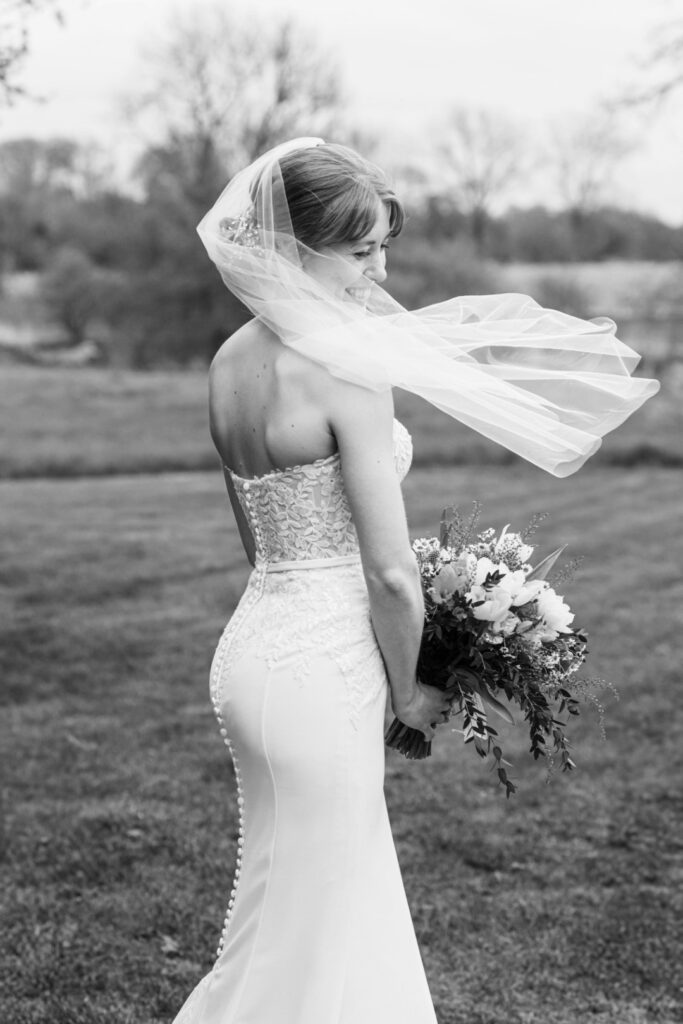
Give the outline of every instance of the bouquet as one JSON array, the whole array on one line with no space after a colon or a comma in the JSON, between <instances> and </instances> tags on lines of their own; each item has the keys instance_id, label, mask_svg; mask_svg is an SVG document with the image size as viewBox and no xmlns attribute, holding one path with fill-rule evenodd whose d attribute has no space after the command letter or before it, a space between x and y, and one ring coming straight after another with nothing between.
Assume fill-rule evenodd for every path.
<instances>
[{"instance_id":1,"label":"bouquet","mask_svg":"<svg viewBox=\"0 0 683 1024\"><path fill-rule=\"evenodd\" d=\"M464 738L485 759L489 754L508 798L517 789L508 776L495 729L488 723L489 708L514 724L508 705L500 700L519 705L529 726L530 751L535 759L546 758L552 768L558 757L563 771L574 769L564 724L557 715L579 715L579 699L589 697L603 714L594 690L604 681L579 679L576 674L587 656L587 633L572 626L574 615L547 578L566 544L532 566L533 547L527 541L544 516L536 515L522 533L513 533L506 525L498 535L491 527L473 536L481 511L477 503L468 522L464 522L456 507L444 509L440 538L419 538L412 544L421 575L425 604L425 622L417 669L418 679L429 685L455 693L450 713L462 716ZM394 719L386 735L386 744L412 758L424 758L431 754L431 744L421 732ZM577 562L573 562L552 580L556 584L569 578Z\"/></svg>"}]
</instances>

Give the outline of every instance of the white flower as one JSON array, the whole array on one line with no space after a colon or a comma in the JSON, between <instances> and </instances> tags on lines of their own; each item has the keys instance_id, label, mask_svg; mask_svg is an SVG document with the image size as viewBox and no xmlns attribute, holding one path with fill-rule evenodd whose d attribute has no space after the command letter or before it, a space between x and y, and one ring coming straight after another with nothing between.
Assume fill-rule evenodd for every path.
<instances>
[{"instance_id":1,"label":"white flower","mask_svg":"<svg viewBox=\"0 0 683 1024\"><path fill-rule=\"evenodd\" d=\"M435 537L425 538L418 538L413 541L412 547L414 552L419 555L428 556L434 554L440 550L439 540Z\"/></svg>"},{"instance_id":2,"label":"white flower","mask_svg":"<svg viewBox=\"0 0 683 1024\"><path fill-rule=\"evenodd\" d=\"M546 626L557 633L570 632L570 624L574 619L574 615L561 596L557 595L553 589L549 586L542 590L536 599L538 612Z\"/></svg>"},{"instance_id":3,"label":"white flower","mask_svg":"<svg viewBox=\"0 0 683 1024\"><path fill-rule=\"evenodd\" d=\"M474 576L476 564L476 560L473 555L463 552L451 561L443 565L435 576L429 591L435 603L439 604L448 599L456 592L464 593L469 587Z\"/></svg>"},{"instance_id":4,"label":"white flower","mask_svg":"<svg viewBox=\"0 0 683 1024\"><path fill-rule=\"evenodd\" d=\"M462 552L452 563L454 569L458 575L460 583L458 589L462 591L465 587L469 587L474 580L476 569L476 559L474 555L468 552Z\"/></svg>"},{"instance_id":5,"label":"white flower","mask_svg":"<svg viewBox=\"0 0 683 1024\"><path fill-rule=\"evenodd\" d=\"M432 585L428 591L436 604L440 604L449 599L458 588L460 581L460 577L452 565L445 565L434 578Z\"/></svg>"},{"instance_id":6,"label":"white flower","mask_svg":"<svg viewBox=\"0 0 683 1024\"><path fill-rule=\"evenodd\" d=\"M533 643L542 643L555 640L558 634L557 631L550 628L542 621L524 633L524 640Z\"/></svg>"},{"instance_id":7,"label":"white flower","mask_svg":"<svg viewBox=\"0 0 683 1024\"><path fill-rule=\"evenodd\" d=\"M519 604L518 597L520 593L526 586L526 580L525 573L521 570L516 570L513 572L508 571L496 586L504 590L510 595L511 603L515 605Z\"/></svg>"},{"instance_id":8,"label":"white flower","mask_svg":"<svg viewBox=\"0 0 683 1024\"><path fill-rule=\"evenodd\" d=\"M501 587L496 586L487 589L482 586L475 584L466 596L472 605L472 613L476 619L493 623L501 622L507 618L511 604L511 598L509 593Z\"/></svg>"},{"instance_id":9,"label":"white flower","mask_svg":"<svg viewBox=\"0 0 683 1024\"><path fill-rule=\"evenodd\" d=\"M474 576L474 583L478 585L482 585L487 577L495 572L499 572L503 574L508 574L508 568L503 562L495 563L486 556L482 556L477 561Z\"/></svg>"},{"instance_id":10,"label":"white flower","mask_svg":"<svg viewBox=\"0 0 683 1024\"><path fill-rule=\"evenodd\" d=\"M515 614L509 614L507 618L501 622L496 623L494 629L504 637L509 637L517 631L519 624L519 620Z\"/></svg>"},{"instance_id":11,"label":"white flower","mask_svg":"<svg viewBox=\"0 0 683 1024\"><path fill-rule=\"evenodd\" d=\"M519 533L507 533L508 527L506 525L501 533L500 537L495 546L495 552L503 558L506 551L513 551L520 562L527 563L533 552L533 547L523 542Z\"/></svg>"},{"instance_id":12,"label":"white flower","mask_svg":"<svg viewBox=\"0 0 683 1024\"><path fill-rule=\"evenodd\" d=\"M532 601L536 600L541 592L545 589L546 585L545 581L541 580L532 580L527 582L525 578L523 584L515 594L512 602L515 607L520 607Z\"/></svg>"}]
</instances>

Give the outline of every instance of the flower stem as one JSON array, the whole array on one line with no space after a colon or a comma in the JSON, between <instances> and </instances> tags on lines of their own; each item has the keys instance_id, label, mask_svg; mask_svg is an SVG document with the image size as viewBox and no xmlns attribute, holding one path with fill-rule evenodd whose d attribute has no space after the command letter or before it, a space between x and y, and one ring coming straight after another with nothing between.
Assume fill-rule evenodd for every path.
<instances>
[{"instance_id":1,"label":"flower stem","mask_svg":"<svg viewBox=\"0 0 683 1024\"><path fill-rule=\"evenodd\" d=\"M427 741L422 732L406 725L395 717L385 736L385 742L387 746L398 751L410 759L423 759L431 755L431 741Z\"/></svg>"}]
</instances>

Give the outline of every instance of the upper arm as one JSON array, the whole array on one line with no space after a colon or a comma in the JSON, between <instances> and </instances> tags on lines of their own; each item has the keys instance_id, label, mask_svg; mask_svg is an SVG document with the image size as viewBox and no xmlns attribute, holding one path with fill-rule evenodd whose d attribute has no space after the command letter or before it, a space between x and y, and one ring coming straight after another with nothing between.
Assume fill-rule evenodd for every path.
<instances>
[{"instance_id":1,"label":"upper arm","mask_svg":"<svg viewBox=\"0 0 683 1024\"><path fill-rule=\"evenodd\" d=\"M336 381L331 403L330 425L336 437L345 489L358 535L361 555L366 574L385 578L394 571L402 572L414 565L400 483L395 466L393 446L393 398L390 390L378 392L359 386Z\"/></svg>"}]
</instances>

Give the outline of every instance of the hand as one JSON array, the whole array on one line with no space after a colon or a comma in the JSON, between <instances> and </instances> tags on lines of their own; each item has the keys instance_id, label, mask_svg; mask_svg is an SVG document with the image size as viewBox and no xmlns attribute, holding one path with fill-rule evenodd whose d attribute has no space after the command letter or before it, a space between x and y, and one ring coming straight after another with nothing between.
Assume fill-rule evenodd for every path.
<instances>
[{"instance_id":1,"label":"hand","mask_svg":"<svg viewBox=\"0 0 683 1024\"><path fill-rule=\"evenodd\" d=\"M436 688L416 681L416 689L409 701L399 705L392 701L392 705L395 716L403 723L422 732L426 740L432 740L435 734L437 723L448 721L453 697L453 693Z\"/></svg>"}]
</instances>

